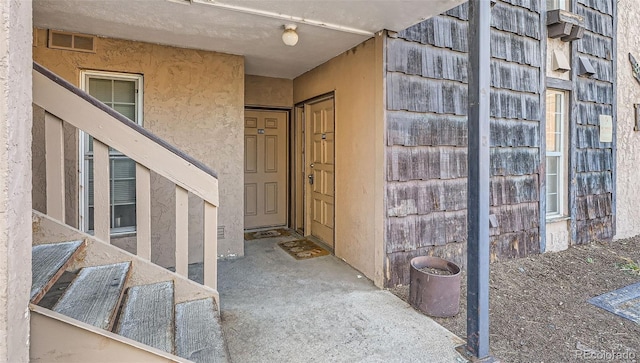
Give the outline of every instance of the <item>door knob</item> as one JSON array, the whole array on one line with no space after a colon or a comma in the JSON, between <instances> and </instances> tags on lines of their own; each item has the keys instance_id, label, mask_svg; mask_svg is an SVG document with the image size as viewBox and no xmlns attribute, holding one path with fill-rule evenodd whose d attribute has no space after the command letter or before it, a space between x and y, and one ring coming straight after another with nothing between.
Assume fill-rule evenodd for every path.
<instances>
[{"instance_id":1,"label":"door knob","mask_svg":"<svg viewBox=\"0 0 640 363\"><path fill-rule=\"evenodd\" d=\"M313 163L311 163L310 166L310 168L314 168L315 164Z\"/></svg>"},{"instance_id":2,"label":"door knob","mask_svg":"<svg viewBox=\"0 0 640 363\"><path fill-rule=\"evenodd\" d=\"M309 184L312 185L314 184L314 176L315 175L311 174L309 175L308 176Z\"/></svg>"}]
</instances>

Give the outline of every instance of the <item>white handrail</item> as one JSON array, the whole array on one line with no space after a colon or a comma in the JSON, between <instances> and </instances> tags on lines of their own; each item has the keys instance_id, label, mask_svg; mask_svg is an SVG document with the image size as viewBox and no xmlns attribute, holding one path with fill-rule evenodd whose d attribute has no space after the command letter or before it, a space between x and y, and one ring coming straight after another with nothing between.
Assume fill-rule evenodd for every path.
<instances>
[{"instance_id":1,"label":"white handrail","mask_svg":"<svg viewBox=\"0 0 640 363\"><path fill-rule=\"evenodd\" d=\"M140 225L137 244L138 255L150 260L151 250L150 170L176 183L176 272L186 277L188 272L188 192L193 193L204 200L204 244L203 248L205 285L217 289L217 227L218 181L215 172L152 134L53 73L34 63L33 78L33 103L45 109L47 164L47 209L53 216L64 223L64 165L62 120L94 137L94 230L96 237L110 243L109 200L109 147L115 148L136 162L137 221Z\"/></svg>"},{"instance_id":2,"label":"white handrail","mask_svg":"<svg viewBox=\"0 0 640 363\"><path fill-rule=\"evenodd\" d=\"M155 142L145 135L116 117L98 108L93 104L54 81L38 71L33 70L33 102L50 113L108 145L116 149L147 168L161 175L174 183L218 207L218 180L210 174L184 158L169 150L165 146Z\"/></svg>"}]
</instances>

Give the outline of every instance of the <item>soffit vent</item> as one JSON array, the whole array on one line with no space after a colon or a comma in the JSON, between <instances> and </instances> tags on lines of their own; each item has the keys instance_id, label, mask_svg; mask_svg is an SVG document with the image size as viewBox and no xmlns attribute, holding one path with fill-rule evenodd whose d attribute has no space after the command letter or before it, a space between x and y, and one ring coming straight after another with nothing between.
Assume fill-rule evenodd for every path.
<instances>
[{"instance_id":1,"label":"soffit vent","mask_svg":"<svg viewBox=\"0 0 640 363\"><path fill-rule=\"evenodd\" d=\"M95 53L95 36L90 35L66 32L54 30L49 30L48 47L52 49L57 49L70 50L74 51Z\"/></svg>"}]
</instances>

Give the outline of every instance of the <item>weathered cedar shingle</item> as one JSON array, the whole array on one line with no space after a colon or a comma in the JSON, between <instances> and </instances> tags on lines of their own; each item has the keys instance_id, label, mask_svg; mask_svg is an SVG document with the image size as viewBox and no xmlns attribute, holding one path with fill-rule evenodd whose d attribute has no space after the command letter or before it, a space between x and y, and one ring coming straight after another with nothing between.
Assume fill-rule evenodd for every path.
<instances>
[{"instance_id":1,"label":"weathered cedar shingle","mask_svg":"<svg viewBox=\"0 0 640 363\"><path fill-rule=\"evenodd\" d=\"M415 214L420 215L443 211L458 211L466 209L467 195L467 182L465 178L445 180L436 179L423 181L397 182L390 182L387 187L387 217L402 217ZM490 183L490 202L491 206L512 205L539 201L537 173L532 175L514 176L505 177L499 176L492 177Z\"/></svg>"},{"instance_id":2,"label":"weathered cedar shingle","mask_svg":"<svg viewBox=\"0 0 640 363\"><path fill-rule=\"evenodd\" d=\"M540 0L501 0L506 3L507 3L527 9L531 10L531 11L539 13L541 9L540 6Z\"/></svg>"},{"instance_id":3,"label":"weathered cedar shingle","mask_svg":"<svg viewBox=\"0 0 640 363\"><path fill-rule=\"evenodd\" d=\"M389 172L387 180L405 181L410 180L453 179L467 176L467 152L466 148L446 147L412 147L410 148L398 147L387 148L387 156L389 165L388 172Z\"/></svg>"},{"instance_id":4,"label":"weathered cedar shingle","mask_svg":"<svg viewBox=\"0 0 640 363\"><path fill-rule=\"evenodd\" d=\"M398 38L388 40L387 67L387 237L388 276L390 285L408 282L408 261L415 256L433 254L464 264L464 242L466 235L467 119L467 28L468 6L464 4L448 11L447 15L437 16L398 33ZM539 184L541 131L539 122L544 113L541 107L540 85L542 60L539 56L541 48L540 0L501 0L494 8L493 27L491 33L491 174L490 195L491 211L498 219L499 227L491 229L492 259L499 259L508 256L522 256L539 251Z\"/></svg>"},{"instance_id":5,"label":"weathered cedar shingle","mask_svg":"<svg viewBox=\"0 0 640 363\"><path fill-rule=\"evenodd\" d=\"M520 147L524 146L529 147L539 147L540 143L540 137L539 122L535 121L516 120L496 119L492 119L490 128L491 142L491 147Z\"/></svg>"},{"instance_id":6,"label":"weathered cedar shingle","mask_svg":"<svg viewBox=\"0 0 640 363\"><path fill-rule=\"evenodd\" d=\"M613 4L610 2L613 0L578 0L579 7L581 5L597 10L602 13L610 15L613 15Z\"/></svg>"},{"instance_id":7,"label":"weathered cedar shingle","mask_svg":"<svg viewBox=\"0 0 640 363\"><path fill-rule=\"evenodd\" d=\"M514 6L498 1L492 9L491 25L496 29L535 39L540 39L541 30L540 29L541 24L540 19L540 14L528 10L521 7Z\"/></svg>"},{"instance_id":8,"label":"weathered cedar shingle","mask_svg":"<svg viewBox=\"0 0 640 363\"><path fill-rule=\"evenodd\" d=\"M466 179L462 179L441 180L437 179L425 181L397 182L389 182L387 189L387 215L390 217L402 217L408 215L417 214L422 215L434 212L447 211L456 211L466 209L466 198L467 188Z\"/></svg>"},{"instance_id":9,"label":"weathered cedar shingle","mask_svg":"<svg viewBox=\"0 0 640 363\"><path fill-rule=\"evenodd\" d=\"M466 237L466 211L456 211L454 212L436 212L424 215L410 215L402 217L393 217L387 218L387 252L390 253L404 251L431 246L440 246L449 243L465 241Z\"/></svg>"},{"instance_id":10,"label":"weathered cedar shingle","mask_svg":"<svg viewBox=\"0 0 640 363\"><path fill-rule=\"evenodd\" d=\"M539 199L539 192L538 185L539 181L537 173L532 175L514 176L503 177L501 176L495 176L491 178L490 187L490 202L491 206L499 206L509 204L517 204L531 202L537 202Z\"/></svg>"},{"instance_id":11,"label":"weathered cedar shingle","mask_svg":"<svg viewBox=\"0 0 640 363\"><path fill-rule=\"evenodd\" d=\"M491 148L490 152L491 162L491 175L513 176L514 175L524 175L537 173L540 162L539 150L536 148Z\"/></svg>"},{"instance_id":12,"label":"weathered cedar shingle","mask_svg":"<svg viewBox=\"0 0 640 363\"><path fill-rule=\"evenodd\" d=\"M584 102L592 102L602 104L613 104L613 85L609 82L597 81L599 80L585 78L577 82L577 99Z\"/></svg>"},{"instance_id":13,"label":"weathered cedar shingle","mask_svg":"<svg viewBox=\"0 0 640 363\"><path fill-rule=\"evenodd\" d=\"M576 197L591 195L609 193L612 191L613 185L612 175L610 171L601 172L577 173L576 180Z\"/></svg>"},{"instance_id":14,"label":"weathered cedar shingle","mask_svg":"<svg viewBox=\"0 0 640 363\"><path fill-rule=\"evenodd\" d=\"M444 15L446 15L454 17L463 20L468 20L468 3L464 3L460 5L451 9L444 13Z\"/></svg>"},{"instance_id":15,"label":"weathered cedar shingle","mask_svg":"<svg viewBox=\"0 0 640 363\"><path fill-rule=\"evenodd\" d=\"M417 76L408 75L401 73L392 72L387 74L388 98L388 109L393 110L405 110L415 112L430 112L444 114L464 115L467 111L467 90L465 85L461 83L428 79Z\"/></svg>"},{"instance_id":16,"label":"weathered cedar shingle","mask_svg":"<svg viewBox=\"0 0 640 363\"><path fill-rule=\"evenodd\" d=\"M601 218L611 215L612 209L612 197L611 193L603 193L605 194L591 195L576 198L576 211L577 209L576 218L578 220L583 220Z\"/></svg>"},{"instance_id":17,"label":"weathered cedar shingle","mask_svg":"<svg viewBox=\"0 0 640 363\"><path fill-rule=\"evenodd\" d=\"M600 131L599 126L589 125L578 125L576 128L576 144L579 149L593 149L610 148L611 143L602 143L599 141Z\"/></svg>"},{"instance_id":18,"label":"weathered cedar shingle","mask_svg":"<svg viewBox=\"0 0 640 363\"><path fill-rule=\"evenodd\" d=\"M600 12L588 7L582 6L578 6L576 9L576 13L584 17L584 21L585 29L595 33L603 35L609 37L613 37L613 17L604 15Z\"/></svg>"},{"instance_id":19,"label":"weathered cedar shingle","mask_svg":"<svg viewBox=\"0 0 640 363\"><path fill-rule=\"evenodd\" d=\"M580 102L576 102L574 106L574 117L573 117L577 124L592 125L599 125L599 115L613 115L613 110L612 105L608 104L597 104Z\"/></svg>"},{"instance_id":20,"label":"weathered cedar shingle","mask_svg":"<svg viewBox=\"0 0 640 363\"><path fill-rule=\"evenodd\" d=\"M387 118L388 127L387 132L387 145L418 146L466 146L468 142L467 125L467 118L463 116L444 115L398 111L387 111Z\"/></svg>"},{"instance_id":21,"label":"weathered cedar shingle","mask_svg":"<svg viewBox=\"0 0 640 363\"><path fill-rule=\"evenodd\" d=\"M583 244L588 243L594 240L605 240L613 238L613 219L611 215L605 217L585 220L580 220L576 221L576 229L577 233L576 238L576 244Z\"/></svg>"},{"instance_id":22,"label":"weathered cedar shingle","mask_svg":"<svg viewBox=\"0 0 640 363\"><path fill-rule=\"evenodd\" d=\"M514 36L514 35L510 33L495 30L491 32L491 56L495 58L517 63L524 64L536 67L540 67L542 61L540 55L540 41L530 38Z\"/></svg>"},{"instance_id":23,"label":"weathered cedar shingle","mask_svg":"<svg viewBox=\"0 0 640 363\"><path fill-rule=\"evenodd\" d=\"M604 81L610 83L616 82L615 76L613 72L613 65L611 60L604 59L588 55L582 55L582 57L587 58L595 70L595 74L590 79Z\"/></svg>"},{"instance_id":24,"label":"weathered cedar shingle","mask_svg":"<svg viewBox=\"0 0 640 363\"><path fill-rule=\"evenodd\" d=\"M613 170L613 164L612 149L607 148L605 149L581 149L576 154L576 171L581 172L608 171ZM584 129L582 126L580 129Z\"/></svg>"},{"instance_id":25,"label":"weathered cedar shingle","mask_svg":"<svg viewBox=\"0 0 640 363\"><path fill-rule=\"evenodd\" d=\"M613 183L612 171L614 166L612 143L600 143L599 138L599 115L613 115L613 84L615 77L613 70L613 20L611 16L614 4L609 0L580 0L575 12L584 17L586 30L583 39L577 43L578 52L590 61L596 70L596 74L592 78L576 77L577 101L574 106L573 119L577 124L575 137L576 145L576 157L574 161L576 198L575 203L576 235L576 244L586 243L594 239L607 239L613 237L612 197ZM614 116L614 130L616 120Z\"/></svg>"},{"instance_id":26,"label":"weathered cedar shingle","mask_svg":"<svg viewBox=\"0 0 640 363\"><path fill-rule=\"evenodd\" d=\"M398 32L398 37L410 41L426 44L430 44L439 47L452 49L457 51L466 52L468 48L467 38L468 26L467 22L451 17L437 16L410 27L402 31Z\"/></svg>"},{"instance_id":27,"label":"weathered cedar shingle","mask_svg":"<svg viewBox=\"0 0 640 363\"><path fill-rule=\"evenodd\" d=\"M579 52L595 56L600 58L611 59L613 52L613 42L612 38L607 37L585 30L582 40L581 38L577 43L577 48Z\"/></svg>"},{"instance_id":28,"label":"weathered cedar shingle","mask_svg":"<svg viewBox=\"0 0 640 363\"><path fill-rule=\"evenodd\" d=\"M408 42L401 39L389 39L388 43L387 60L387 70L390 72L400 72L412 75L419 75L427 78L451 80L466 83L468 78L467 72L468 62L468 56L464 53L458 52L443 48L439 48L418 43Z\"/></svg>"},{"instance_id":29,"label":"weathered cedar shingle","mask_svg":"<svg viewBox=\"0 0 640 363\"><path fill-rule=\"evenodd\" d=\"M448 49L459 52L468 52L467 33L467 22L451 17L437 16L415 25L398 33L398 38L412 42L431 45L436 47ZM539 67L541 63L540 55L540 41L532 38L516 36L508 31L503 31L493 28L491 32L491 53L492 57L518 63Z\"/></svg>"},{"instance_id":30,"label":"weathered cedar shingle","mask_svg":"<svg viewBox=\"0 0 640 363\"><path fill-rule=\"evenodd\" d=\"M539 253L540 251L538 232L538 228L534 228L524 231L520 231L513 233L507 233L491 237L490 239L491 249L491 262L512 258L523 257Z\"/></svg>"},{"instance_id":31,"label":"weathered cedar shingle","mask_svg":"<svg viewBox=\"0 0 640 363\"><path fill-rule=\"evenodd\" d=\"M503 205L490 208L491 213L496 215L498 222L498 227L500 234L516 232L539 227L539 206L538 202L530 202L528 203L524 203L512 205Z\"/></svg>"},{"instance_id":32,"label":"weathered cedar shingle","mask_svg":"<svg viewBox=\"0 0 640 363\"><path fill-rule=\"evenodd\" d=\"M517 91L535 93L539 93L540 85L540 69L535 67L528 67L504 61L496 60L491 62L491 87L506 89Z\"/></svg>"},{"instance_id":33,"label":"weathered cedar shingle","mask_svg":"<svg viewBox=\"0 0 640 363\"><path fill-rule=\"evenodd\" d=\"M540 98L538 95L526 93L519 93L496 89L492 89L490 96L490 111L491 117L497 118L514 119L538 120L540 116L540 111L541 107L540 102Z\"/></svg>"}]
</instances>

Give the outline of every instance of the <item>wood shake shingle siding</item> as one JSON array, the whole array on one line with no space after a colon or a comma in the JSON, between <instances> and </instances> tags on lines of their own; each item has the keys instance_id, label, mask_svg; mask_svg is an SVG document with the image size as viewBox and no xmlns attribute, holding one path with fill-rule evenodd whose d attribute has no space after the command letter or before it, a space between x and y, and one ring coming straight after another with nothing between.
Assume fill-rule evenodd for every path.
<instances>
[{"instance_id":1,"label":"wood shake shingle siding","mask_svg":"<svg viewBox=\"0 0 640 363\"><path fill-rule=\"evenodd\" d=\"M595 239L611 239L615 232L615 209L614 205L615 191L614 159L616 122L613 117L614 143L600 143L599 115L614 115L615 95L615 42L614 37L615 29L614 18L615 4L610 0L578 0L574 11L585 18L585 33L582 39L574 42L575 51L573 76L574 80L574 94L571 120L575 136L573 137L574 149L570 166L570 175L574 183L570 183L570 205L572 221L572 238L575 243L582 244ZM578 75L577 60L578 56L589 60L597 71L591 78Z\"/></svg>"},{"instance_id":2,"label":"wood shake shingle siding","mask_svg":"<svg viewBox=\"0 0 640 363\"><path fill-rule=\"evenodd\" d=\"M403 31L387 40L387 143L386 224L387 285L407 284L409 280L409 260L421 255L435 255L449 259L462 265L466 265L467 131L467 30L468 6L464 4ZM543 47L540 0L501 0L493 8L491 39L491 162L490 207L498 222L497 227L491 229L491 253L494 260L538 253L540 248L540 225L541 120L543 116ZM606 164L600 154L593 154L583 161L593 167ZM607 83L600 82L585 86L584 94L598 92Z\"/></svg>"}]
</instances>

